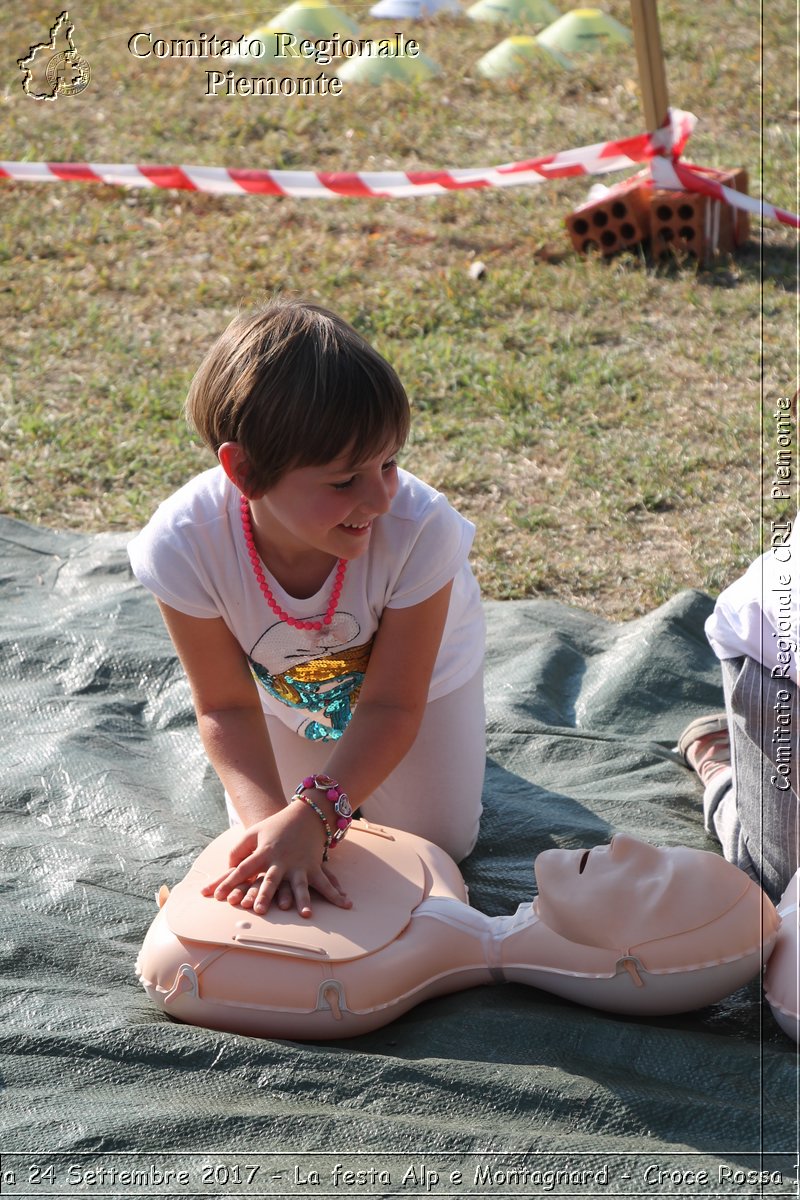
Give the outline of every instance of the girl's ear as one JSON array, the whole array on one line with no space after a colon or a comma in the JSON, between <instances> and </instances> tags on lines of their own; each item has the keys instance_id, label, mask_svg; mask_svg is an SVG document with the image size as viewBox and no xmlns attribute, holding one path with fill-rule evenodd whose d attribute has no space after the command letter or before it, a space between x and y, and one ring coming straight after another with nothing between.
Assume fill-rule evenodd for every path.
<instances>
[{"instance_id":1,"label":"girl's ear","mask_svg":"<svg viewBox=\"0 0 800 1200\"><path fill-rule=\"evenodd\" d=\"M225 473L234 486L250 499L254 498L250 482L251 474L249 461L240 444L234 441L222 443L217 452L219 461Z\"/></svg>"}]
</instances>

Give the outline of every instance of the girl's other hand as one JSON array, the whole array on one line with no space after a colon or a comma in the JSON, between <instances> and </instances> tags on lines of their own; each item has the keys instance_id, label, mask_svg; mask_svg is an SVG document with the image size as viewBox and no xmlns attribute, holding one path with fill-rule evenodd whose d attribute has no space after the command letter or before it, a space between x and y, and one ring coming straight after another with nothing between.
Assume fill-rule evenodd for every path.
<instances>
[{"instance_id":1,"label":"girl's other hand","mask_svg":"<svg viewBox=\"0 0 800 1200\"><path fill-rule=\"evenodd\" d=\"M277 896L278 906L285 911L294 904L301 917L310 918L312 914L310 892L312 888L337 907L350 908L352 903L344 892L335 876L321 860L324 844L324 833L317 815L305 805L294 803L279 812L249 827L233 846L229 857L230 869L203 887L202 893L263 915Z\"/></svg>"}]
</instances>

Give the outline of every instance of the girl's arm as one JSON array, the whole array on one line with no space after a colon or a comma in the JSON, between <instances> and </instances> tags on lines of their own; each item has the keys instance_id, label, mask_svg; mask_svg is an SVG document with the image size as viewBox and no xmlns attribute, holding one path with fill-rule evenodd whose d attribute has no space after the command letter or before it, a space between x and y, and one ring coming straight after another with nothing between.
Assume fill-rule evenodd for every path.
<instances>
[{"instance_id":1,"label":"girl's arm","mask_svg":"<svg viewBox=\"0 0 800 1200\"><path fill-rule=\"evenodd\" d=\"M325 770L347 793L354 809L366 800L400 762L414 742L426 708L429 687L448 611L452 580L437 593L422 603L408 608L384 610L372 649L363 687L351 721L326 762ZM236 891L243 877L239 871L230 871L208 887L217 897L236 901ZM275 891L268 871L253 906L257 912L265 911ZM324 810L333 828L333 805L317 790L313 795L314 802ZM268 862L266 855L261 859L253 855L261 871ZM306 805L294 804L291 808L306 809Z\"/></svg>"},{"instance_id":2,"label":"girl's arm","mask_svg":"<svg viewBox=\"0 0 800 1200\"><path fill-rule=\"evenodd\" d=\"M338 781L349 797L354 809L364 802L398 765L414 743L427 705L429 688L447 616L452 586L452 580L426 601L409 608L384 610L357 705L345 736L337 743L326 763L326 773Z\"/></svg>"},{"instance_id":3,"label":"girl's arm","mask_svg":"<svg viewBox=\"0 0 800 1200\"><path fill-rule=\"evenodd\" d=\"M301 915L310 915L309 884L334 903L346 907L350 904L333 875L321 864L325 833L318 818L306 805L298 803L287 806L256 687L244 653L222 618L202 619L188 616L158 601L165 622L190 684L202 744L246 829L232 849L225 889L219 890L214 882L202 890L264 912L285 879L279 900L280 907L289 907L293 896ZM263 883L255 890L245 884L262 871L267 872Z\"/></svg>"}]
</instances>

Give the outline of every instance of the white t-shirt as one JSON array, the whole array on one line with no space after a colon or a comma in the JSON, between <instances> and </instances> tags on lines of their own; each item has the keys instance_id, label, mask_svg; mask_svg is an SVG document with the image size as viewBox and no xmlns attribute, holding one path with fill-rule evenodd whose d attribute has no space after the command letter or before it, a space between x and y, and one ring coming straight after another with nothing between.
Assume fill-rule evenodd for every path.
<instances>
[{"instance_id":1,"label":"white t-shirt","mask_svg":"<svg viewBox=\"0 0 800 1200\"><path fill-rule=\"evenodd\" d=\"M707 637L718 659L727 659L748 656L768 669L773 678L798 681L797 656L800 621L800 520L792 527L789 521L773 525L770 536L771 549L750 565L746 573L722 592L705 626Z\"/></svg>"},{"instance_id":2,"label":"white t-shirt","mask_svg":"<svg viewBox=\"0 0 800 1200\"><path fill-rule=\"evenodd\" d=\"M278 619L270 609L255 578L241 526L240 495L219 466L191 480L159 507L147 526L129 543L128 552L135 577L169 607L196 618L222 618L247 654L265 712L279 717L289 728L312 740L337 740L345 730L362 685L374 637L384 608L406 608L424 601L453 579L449 611L430 686L429 701L450 693L468 681L481 666L484 652L484 622L479 590L467 560L475 527L452 508L444 496L405 471L398 471L399 487L389 511L374 521L367 552L349 562L334 622L320 632L299 630ZM267 570L267 581L280 608L299 620L319 620L328 607L335 569L316 595L302 600L289 596Z\"/></svg>"}]
</instances>

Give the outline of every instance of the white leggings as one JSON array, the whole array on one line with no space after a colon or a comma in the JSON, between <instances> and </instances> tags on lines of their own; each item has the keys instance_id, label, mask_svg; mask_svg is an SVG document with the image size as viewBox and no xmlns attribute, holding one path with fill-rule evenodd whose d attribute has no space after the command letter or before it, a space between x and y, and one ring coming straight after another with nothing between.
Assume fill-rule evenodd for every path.
<instances>
[{"instance_id":1,"label":"white leggings","mask_svg":"<svg viewBox=\"0 0 800 1200\"><path fill-rule=\"evenodd\" d=\"M418 734L410 750L378 789L361 805L360 812L371 822L398 828L422 837L444 849L458 863L473 850L478 836L486 751L485 716L482 669L460 688L428 704ZM267 725L284 791L289 797L305 775L322 772L331 749L330 743L310 741L293 733L279 718L267 717ZM226 794L226 804L231 825L241 824Z\"/></svg>"}]
</instances>

